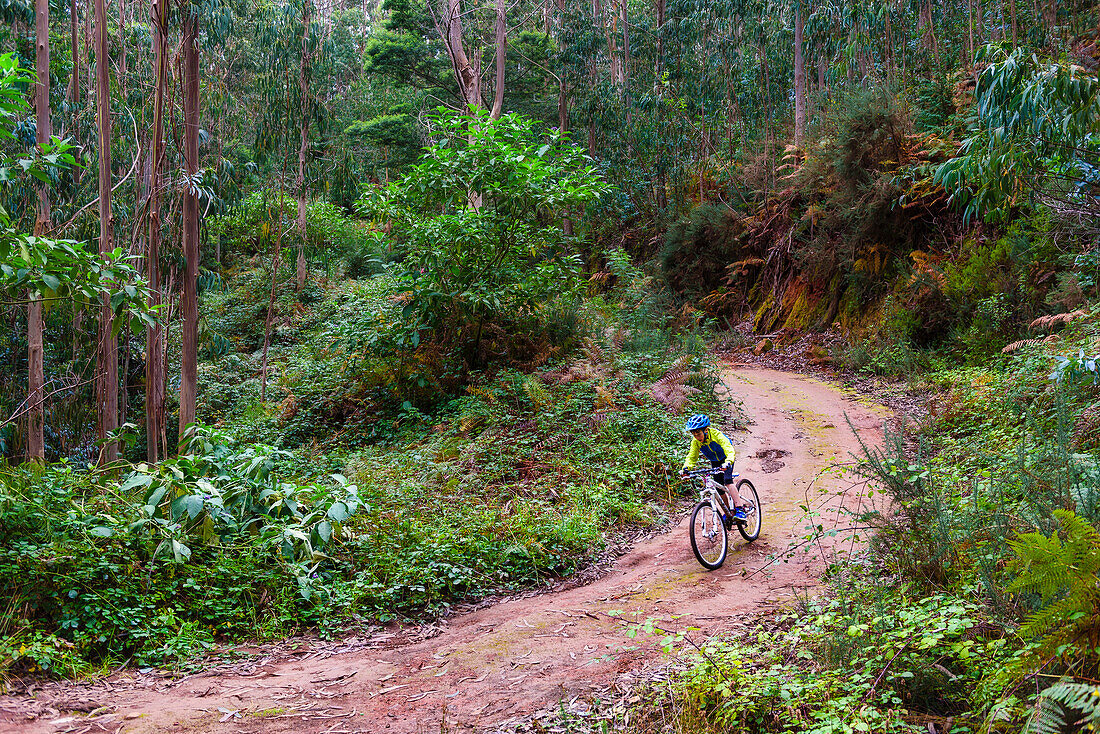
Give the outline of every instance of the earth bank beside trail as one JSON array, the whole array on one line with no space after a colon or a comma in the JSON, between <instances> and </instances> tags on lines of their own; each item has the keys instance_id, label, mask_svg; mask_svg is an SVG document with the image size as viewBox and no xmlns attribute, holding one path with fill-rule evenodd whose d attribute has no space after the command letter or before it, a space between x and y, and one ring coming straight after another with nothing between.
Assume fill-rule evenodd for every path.
<instances>
[{"instance_id":1,"label":"earth bank beside trail","mask_svg":"<svg viewBox=\"0 0 1100 734\"><path fill-rule=\"evenodd\" d=\"M0 697L0 730L50 734L57 732L363 732L484 731L505 728L548 708L567 705L605 690L625 673L643 673L665 663L660 634L627 634L650 619L655 627L699 641L774 607L797 592L816 586L826 562L857 547L845 533L806 546L788 557L776 558L805 535L809 523L841 528L850 524L844 511L866 501L863 484L846 470L860 443L880 443L888 410L809 376L737 366L724 372L726 387L741 401L750 423L746 431L725 430L738 450L737 469L757 486L764 512L760 540L745 545L735 533L729 557L720 570L706 573L691 554L683 518L671 531L643 541L617 561L607 574L586 585L537 596L513 599L446 620L411 635L345 640L342 646L300 650L292 660L258 661L241 672L199 673L178 680L126 670L94 683L46 685L32 699Z\"/></svg>"}]
</instances>

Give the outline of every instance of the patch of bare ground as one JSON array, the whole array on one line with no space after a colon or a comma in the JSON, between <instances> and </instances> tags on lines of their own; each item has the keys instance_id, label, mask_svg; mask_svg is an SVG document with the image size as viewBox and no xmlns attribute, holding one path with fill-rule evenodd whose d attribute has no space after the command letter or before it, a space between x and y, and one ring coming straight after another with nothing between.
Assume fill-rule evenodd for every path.
<instances>
[{"instance_id":1,"label":"patch of bare ground","mask_svg":"<svg viewBox=\"0 0 1100 734\"><path fill-rule=\"evenodd\" d=\"M732 367L750 366L809 375L841 385L886 406L893 412L895 421L910 424L923 422L928 414L929 397L927 390L903 380L894 380L846 369L836 358L850 343L836 324L823 332L797 332L786 328L772 334L755 334L749 321L738 323L719 346L719 351Z\"/></svg>"},{"instance_id":2,"label":"patch of bare ground","mask_svg":"<svg viewBox=\"0 0 1100 734\"><path fill-rule=\"evenodd\" d=\"M724 373L726 388L743 403L748 427L723 426L738 448L737 469L753 481L761 495L763 526L759 540L748 545L736 537L724 567L707 573L692 556L683 519L667 532L641 538L587 583L562 585L551 591L502 599L414 628L366 628L337 641L300 640L251 650L249 658L181 677L156 671L122 670L95 681L48 684L0 699L0 730L45 734L205 732L296 732L314 734L528 731L549 730L555 715L562 721L599 711L598 699L627 710L636 681L666 674L671 659L662 649L662 635L628 634L644 621L696 643L766 619L795 596L817 586L824 565L859 549L858 542L843 532L788 555L806 534L808 522L839 528L848 526L847 511L866 504L865 485L848 471L860 439L874 445L890 412L866 399L814 377L754 368L737 368Z\"/></svg>"}]
</instances>

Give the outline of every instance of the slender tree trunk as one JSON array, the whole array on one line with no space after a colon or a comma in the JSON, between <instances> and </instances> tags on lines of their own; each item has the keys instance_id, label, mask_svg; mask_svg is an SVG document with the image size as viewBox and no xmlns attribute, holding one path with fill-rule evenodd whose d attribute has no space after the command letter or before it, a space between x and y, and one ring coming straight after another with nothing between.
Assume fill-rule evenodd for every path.
<instances>
[{"instance_id":1,"label":"slender tree trunk","mask_svg":"<svg viewBox=\"0 0 1100 734\"><path fill-rule=\"evenodd\" d=\"M42 301L38 292L30 292L27 313L28 345L28 387L27 460L44 462L44 358ZM35 0L36 19L35 38L36 60L35 110L36 122L36 141L40 149L49 143L52 130L49 90L49 0ZM36 236L43 236L49 228L51 215L48 191L44 183L38 186L38 202L34 231Z\"/></svg>"},{"instance_id":2,"label":"slender tree trunk","mask_svg":"<svg viewBox=\"0 0 1100 734\"><path fill-rule=\"evenodd\" d=\"M967 0L968 20L968 57L966 65L972 65L975 57L974 36L974 0Z\"/></svg>"},{"instance_id":3,"label":"slender tree trunk","mask_svg":"<svg viewBox=\"0 0 1100 734\"><path fill-rule=\"evenodd\" d=\"M111 150L112 134L110 114L108 31L105 0L95 0L94 11L95 17L96 99L99 151L99 171L98 180L99 196L98 207L100 223L99 234L99 253L105 259L113 249L113 222L111 208ZM108 300L104 295L100 309L98 333L97 370L97 405L98 409L97 436L101 441L118 428L118 339L113 333L113 313ZM105 445L101 456L109 464L118 458L118 445L112 442Z\"/></svg>"},{"instance_id":4,"label":"slender tree trunk","mask_svg":"<svg viewBox=\"0 0 1100 734\"><path fill-rule=\"evenodd\" d=\"M665 41L663 28L666 20L666 0L656 0L656 26L655 30L657 57L655 61L656 77L658 87L657 122L658 130L663 131L665 126L664 83L663 75L664 69ZM656 164L653 179L655 194L655 205L661 215L666 210L668 202L667 197L666 157L664 146L658 146ZM730 76L726 74L728 92Z\"/></svg>"},{"instance_id":5,"label":"slender tree trunk","mask_svg":"<svg viewBox=\"0 0 1100 734\"><path fill-rule=\"evenodd\" d=\"M159 306L165 301L161 290L160 253L162 229L161 214L161 175L164 153L164 106L168 80L168 0L154 0L151 9L151 22L155 59L155 86L151 151L149 232L147 241L146 274L151 296L151 306ZM164 411L165 393L164 328L159 324L146 328L145 405L147 445L147 460L155 462L161 458L160 447L166 424Z\"/></svg>"},{"instance_id":6,"label":"slender tree trunk","mask_svg":"<svg viewBox=\"0 0 1100 734\"><path fill-rule=\"evenodd\" d=\"M1018 45L1018 33L1017 12L1017 8L1015 0L1009 0L1012 36L1012 45L1015 49Z\"/></svg>"},{"instance_id":7,"label":"slender tree trunk","mask_svg":"<svg viewBox=\"0 0 1100 734\"><path fill-rule=\"evenodd\" d=\"M482 107L480 70L472 65L464 49L461 16L461 0L448 0L447 5L448 10L442 27L436 22L436 30L446 46L463 102L468 107Z\"/></svg>"},{"instance_id":8,"label":"slender tree trunk","mask_svg":"<svg viewBox=\"0 0 1100 734\"><path fill-rule=\"evenodd\" d=\"M614 31L617 19L613 9L610 15L610 19L606 18L599 0L594 0L597 22L602 24L604 28L609 58L611 77L619 85L623 84L622 67Z\"/></svg>"},{"instance_id":9,"label":"slender tree trunk","mask_svg":"<svg viewBox=\"0 0 1100 734\"><path fill-rule=\"evenodd\" d=\"M627 111L627 121L629 126L631 118L631 97L630 93L631 61L631 45L630 38L627 0L621 0L621 19L623 26L623 56L621 76L623 87L624 99Z\"/></svg>"},{"instance_id":10,"label":"slender tree trunk","mask_svg":"<svg viewBox=\"0 0 1100 734\"><path fill-rule=\"evenodd\" d=\"M197 302L197 288L199 257L199 215L197 195L189 187L183 197L183 252L185 264L180 313L182 337L179 432L181 444L186 439L186 428L196 420L198 307ZM198 30L197 10L185 7L187 14L184 24L183 42L184 88L184 152L186 173L192 179L198 172L199 97L199 69L197 44Z\"/></svg>"},{"instance_id":11,"label":"slender tree trunk","mask_svg":"<svg viewBox=\"0 0 1100 734\"><path fill-rule=\"evenodd\" d=\"M505 68L507 41L506 0L496 0L495 40L496 44L494 89L494 99L490 114L491 118L495 120L500 119L502 113L505 88Z\"/></svg>"},{"instance_id":12,"label":"slender tree trunk","mask_svg":"<svg viewBox=\"0 0 1100 734\"><path fill-rule=\"evenodd\" d=\"M127 46L126 37L127 22L125 8L125 0L119 0L119 38L121 42L119 46L118 75L118 82L123 93L122 98L126 100L126 86L128 75L128 62L126 50Z\"/></svg>"},{"instance_id":13,"label":"slender tree trunk","mask_svg":"<svg viewBox=\"0 0 1100 734\"><path fill-rule=\"evenodd\" d=\"M302 7L302 39L299 81L300 109L300 144L298 152L298 164L295 184L297 196L297 221L299 233L298 251L296 267L296 290L301 291L306 281L307 271L304 247L307 234L307 209L306 164L308 148L310 118L312 113L310 100L311 56L309 46L312 0L304 0Z\"/></svg>"},{"instance_id":14,"label":"slender tree trunk","mask_svg":"<svg viewBox=\"0 0 1100 734\"><path fill-rule=\"evenodd\" d=\"M806 78L803 49L804 17L801 6L800 0L796 0L795 4L794 43L794 91L795 111L794 130L795 145L801 149L804 144L807 121L807 103Z\"/></svg>"},{"instance_id":15,"label":"slender tree trunk","mask_svg":"<svg viewBox=\"0 0 1100 734\"><path fill-rule=\"evenodd\" d=\"M90 50L92 47L92 35L93 13L88 12L88 0L85 0L84 27L84 42L83 46L84 50L85 58L89 60L85 67L87 76L86 85L89 90L93 88L94 82L92 66L90 60Z\"/></svg>"},{"instance_id":16,"label":"slender tree trunk","mask_svg":"<svg viewBox=\"0 0 1100 734\"><path fill-rule=\"evenodd\" d=\"M70 0L70 32L72 67L70 86L68 90L68 97L75 107L79 102L80 96L80 64L78 48L78 20L76 0Z\"/></svg>"}]
</instances>

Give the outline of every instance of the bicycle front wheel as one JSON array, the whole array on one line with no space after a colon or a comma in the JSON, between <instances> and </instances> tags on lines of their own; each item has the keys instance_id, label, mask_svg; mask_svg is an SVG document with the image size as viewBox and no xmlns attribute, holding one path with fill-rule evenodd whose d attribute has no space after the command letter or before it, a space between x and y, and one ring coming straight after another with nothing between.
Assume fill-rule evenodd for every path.
<instances>
[{"instance_id":1,"label":"bicycle front wheel","mask_svg":"<svg viewBox=\"0 0 1100 734\"><path fill-rule=\"evenodd\" d=\"M690 517L689 534L692 549L700 564L709 570L713 570L722 566L728 551L728 541L727 532L721 518L708 501L701 501L695 507Z\"/></svg>"},{"instance_id":2,"label":"bicycle front wheel","mask_svg":"<svg viewBox=\"0 0 1100 734\"><path fill-rule=\"evenodd\" d=\"M737 490L740 496L746 516L745 520L737 523L739 532L746 541L752 541L758 538L760 532L762 519L762 512L757 492L749 480L743 479L737 485Z\"/></svg>"}]
</instances>

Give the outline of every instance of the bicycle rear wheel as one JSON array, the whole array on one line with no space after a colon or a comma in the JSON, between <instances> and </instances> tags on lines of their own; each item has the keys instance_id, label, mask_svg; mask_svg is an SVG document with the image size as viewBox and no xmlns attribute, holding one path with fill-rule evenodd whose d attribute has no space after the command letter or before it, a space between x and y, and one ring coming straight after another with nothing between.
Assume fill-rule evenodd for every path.
<instances>
[{"instance_id":1,"label":"bicycle rear wheel","mask_svg":"<svg viewBox=\"0 0 1100 734\"><path fill-rule=\"evenodd\" d=\"M738 530L744 539L750 542L758 538L761 529L762 515L759 498L756 489L748 479L742 479L737 485L737 490L740 495L746 516L745 520L737 523Z\"/></svg>"},{"instance_id":2,"label":"bicycle rear wheel","mask_svg":"<svg viewBox=\"0 0 1100 734\"><path fill-rule=\"evenodd\" d=\"M708 501L701 501L695 507L690 517L689 534L692 549L699 563L710 571L722 567L728 551L728 541L727 532L721 518Z\"/></svg>"}]
</instances>

